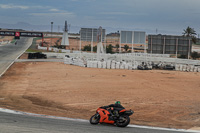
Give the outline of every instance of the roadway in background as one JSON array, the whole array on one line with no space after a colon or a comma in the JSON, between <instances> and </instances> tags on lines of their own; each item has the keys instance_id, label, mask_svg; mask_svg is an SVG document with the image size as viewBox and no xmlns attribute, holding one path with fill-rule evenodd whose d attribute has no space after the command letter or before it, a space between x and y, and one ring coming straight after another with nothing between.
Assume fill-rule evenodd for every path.
<instances>
[{"instance_id":1,"label":"roadway in background","mask_svg":"<svg viewBox=\"0 0 200 133\"><path fill-rule=\"evenodd\" d=\"M9 67L10 66L11 66L18 57L29 48L32 43L32 38L23 37L22 36L20 40L17 40L17 44L16 45L11 43L2 45L0 45L0 77L1 77L3 73L4 75L4 73Z\"/></svg>"}]
</instances>

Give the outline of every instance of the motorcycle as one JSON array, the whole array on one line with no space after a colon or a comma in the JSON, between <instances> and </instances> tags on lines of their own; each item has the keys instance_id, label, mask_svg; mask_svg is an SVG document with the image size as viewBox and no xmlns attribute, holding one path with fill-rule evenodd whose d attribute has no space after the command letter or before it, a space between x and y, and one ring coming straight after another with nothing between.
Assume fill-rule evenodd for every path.
<instances>
[{"instance_id":1,"label":"motorcycle","mask_svg":"<svg viewBox=\"0 0 200 133\"><path fill-rule=\"evenodd\" d=\"M99 124L106 123L115 125L119 127L126 127L130 122L130 117L128 117L134 113L132 110L128 110L124 109L120 111L119 111L117 116L112 116L110 112L108 112L113 110L110 108L107 109L102 107L100 107L96 110L96 114L91 117L90 119L90 123L92 124L96 124L101 123Z\"/></svg>"}]
</instances>

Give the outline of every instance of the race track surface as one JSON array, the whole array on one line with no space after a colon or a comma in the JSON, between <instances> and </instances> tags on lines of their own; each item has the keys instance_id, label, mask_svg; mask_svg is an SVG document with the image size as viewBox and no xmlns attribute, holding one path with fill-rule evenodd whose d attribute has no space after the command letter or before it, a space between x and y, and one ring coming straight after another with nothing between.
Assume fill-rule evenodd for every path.
<instances>
[{"instance_id":1,"label":"race track surface","mask_svg":"<svg viewBox=\"0 0 200 133\"><path fill-rule=\"evenodd\" d=\"M7 68L14 62L16 58L22 54L31 44L32 42L32 38L25 38L21 37L21 39L17 41L17 44L16 45L11 43L10 44L0 45L0 76L4 73Z\"/></svg>"},{"instance_id":2,"label":"race track surface","mask_svg":"<svg viewBox=\"0 0 200 133\"><path fill-rule=\"evenodd\" d=\"M13 114L2 112L0 112L0 132L3 133L20 133L24 132L39 133L95 133L107 133L105 132L114 133L181 133L181 131L169 131L161 130L155 129L157 130L149 129L145 129L132 127L120 128L112 125L100 124L96 125L92 125L88 122L90 121L70 120L65 120L48 118L32 116L19 114Z\"/></svg>"}]
</instances>

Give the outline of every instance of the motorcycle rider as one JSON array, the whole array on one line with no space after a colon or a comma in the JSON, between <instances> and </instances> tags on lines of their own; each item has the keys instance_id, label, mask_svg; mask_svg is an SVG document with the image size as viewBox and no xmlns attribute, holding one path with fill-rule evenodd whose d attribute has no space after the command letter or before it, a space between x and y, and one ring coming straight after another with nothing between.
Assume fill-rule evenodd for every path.
<instances>
[{"instance_id":1,"label":"motorcycle rider","mask_svg":"<svg viewBox=\"0 0 200 133\"><path fill-rule=\"evenodd\" d=\"M124 110L122 109L126 109L121 105L121 102L120 101L116 101L115 104L111 104L107 106L103 106L103 108L106 108L104 109L111 107L113 107L113 110L109 109L108 110L111 115L111 116L116 117L120 116L119 115L119 111Z\"/></svg>"}]
</instances>

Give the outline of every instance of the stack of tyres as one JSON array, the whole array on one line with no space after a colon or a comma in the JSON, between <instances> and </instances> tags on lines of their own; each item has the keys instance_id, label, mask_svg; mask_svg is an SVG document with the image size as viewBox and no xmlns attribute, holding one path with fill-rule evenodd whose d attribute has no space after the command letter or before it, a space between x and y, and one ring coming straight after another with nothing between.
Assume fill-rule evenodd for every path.
<instances>
[{"instance_id":1,"label":"stack of tyres","mask_svg":"<svg viewBox=\"0 0 200 133\"><path fill-rule=\"evenodd\" d=\"M109 59L106 63L106 67L107 69L111 69L111 61Z\"/></svg>"},{"instance_id":2,"label":"stack of tyres","mask_svg":"<svg viewBox=\"0 0 200 133\"><path fill-rule=\"evenodd\" d=\"M97 62L98 68L102 68L102 62L100 61Z\"/></svg>"},{"instance_id":3,"label":"stack of tyres","mask_svg":"<svg viewBox=\"0 0 200 133\"><path fill-rule=\"evenodd\" d=\"M103 68L106 69L107 63L106 65L106 61L103 61L102 64L103 64Z\"/></svg>"},{"instance_id":4,"label":"stack of tyres","mask_svg":"<svg viewBox=\"0 0 200 133\"><path fill-rule=\"evenodd\" d=\"M126 69L130 68L129 67L128 63L125 62L125 66L124 64L125 68Z\"/></svg>"},{"instance_id":5,"label":"stack of tyres","mask_svg":"<svg viewBox=\"0 0 200 133\"><path fill-rule=\"evenodd\" d=\"M111 69L116 69L116 61L112 60L111 65Z\"/></svg>"},{"instance_id":6,"label":"stack of tyres","mask_svg":"<svg viewBox=\"0 0 200 133\"><path fill-rule=\"evenodd\" d=\"M42 52L38 52L36 53L29 53L28 55L28 59L46 59L48 57L46 55L41 53Z\"/></svg>"},{"instance_id":7,"label":"stack of tyres","mask_svg":"<svg viewBox=\"0 0 200 133\"><path fill-rule=\"evenodd\" d=\"M125 67L125 62L121 62L120 65L120 69L124 69Z\"/></svg>"},{"instance_id":8,"label":"stack of tyres","mask_svg":"<svg viewBox=\"0 0 200 133\"><path fill-rule=\"evenodd\" d=\"M33 59L33 53L29 53L28 55L28 59Z\"/></svg>"},{"instance_id":9,"label":"stack of tyres","mask_svg":"<svg viewBox=\"0 0 200 133\"><path fill-rule=\"evenodd\" d=\"M180 70L180 65L178 64L175 65L175 70L178 71Z\"/></svg>"},{"instance_id":10,"label":"stack of tyres","mask_svg":"<svg viewBox=\"0 0 200 133\"><path fill-rule=\"evenodd\" d=\"M120 62L116 62L116 69L120 69Z\"/></svg>"},{"instance_id":11,"label":"stack of tyres","mask_svg":"<svg viewBox=\"0 0 200 133\"><path fill-rule=\"evenodd\" d=\"M194 72L198 72L198 68L196 67L194 67Z\"/></svg>"}]
</instances>

